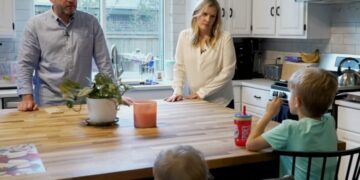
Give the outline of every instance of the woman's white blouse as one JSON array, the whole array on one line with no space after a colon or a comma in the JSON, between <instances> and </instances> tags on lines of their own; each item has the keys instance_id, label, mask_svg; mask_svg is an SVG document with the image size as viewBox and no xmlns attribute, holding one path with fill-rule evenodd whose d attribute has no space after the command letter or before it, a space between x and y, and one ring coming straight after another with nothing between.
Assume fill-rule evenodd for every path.
<instances>
[{"instance_id":1,"label":"woman's white blouse","mask_svg":"<svg viewBox=\"0 0 360 180\"><path fill-rule=\"evenodd\" d=\"M228 105L233 98L233 93L231 80L232 80L234 74L236 61L234 45L231 35L227 32L223 32L219 40L213 48L207 47L205 52L201 53L200 47L196 47L192 46L192 29L187 29L180 32L176 50L176 62L174 68L174 79L173 84L174 94L179 95L183 95L184 83L187 82L190 89L190 93L197 93L202 99L219 104L224 106Z\"/></svg>"}]
</instances>

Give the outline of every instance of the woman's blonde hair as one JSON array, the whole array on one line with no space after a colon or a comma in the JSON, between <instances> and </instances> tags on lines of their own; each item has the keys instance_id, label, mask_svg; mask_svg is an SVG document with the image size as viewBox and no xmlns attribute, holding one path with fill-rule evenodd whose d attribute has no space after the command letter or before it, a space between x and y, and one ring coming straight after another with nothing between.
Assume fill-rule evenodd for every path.
<instances>
[{"instance_id":1,"label":"woman's blonde hair","mask_svg":"<svg viewBox=\"0 0 360 180\"><path fill-rule=\"evenodd\" d=\"M305 69L296 71L290 78L288 84L292 94L296 96L301 100L303 105L301 111L307 116L313 118L318 118L328 111L329 106L331 105L334 100L337 89L338 83L337 85L337 80L335 76L329 72L318 68L307 68Z\"/></svg>"},{"instance_id":2,"label":"woman's blonde hair","mask_svg":"<svg viewBox=\"0 0 360 180\"><path fill-rule=\"evenodd\" d=\"M210 175L207 164L202 153L191 146L187 145L181 145L170 149L161 151L155 160L153 169L154 179L157 180L184 180L182 179L191 180L203 180L212 179L211 173Z\"/></svg>"},{"instance_id":3,"label":"woman's blonde hair","mask_svg":"<svg viewBox=\"0 0 360 180\"><path fill-rule=\"evenodd\" d=\"M219 3L215 0L201 0L197 5L194 10L193 12L191 24L193 32L192 43L193 46L196 47L200 45L199 37L200 33L199 28L197 24L197 17L199 17L204 10L209 7L215 7L217 11L217 13L214 24L213 24L210 36L209 45L212 47L214 47L221 35L222 22L220 14L221 10Z\"/></svg>"}]
</instances>

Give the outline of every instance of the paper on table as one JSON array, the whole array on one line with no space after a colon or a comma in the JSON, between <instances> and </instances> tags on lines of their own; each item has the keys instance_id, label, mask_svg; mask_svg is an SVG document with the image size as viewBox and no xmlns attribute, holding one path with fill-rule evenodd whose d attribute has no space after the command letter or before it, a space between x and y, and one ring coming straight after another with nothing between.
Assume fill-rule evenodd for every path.
<instances>
[{"instance_id":1,"label":"paper on table","mask_svg":"<svg viewBox=\"0 0 360 180\"><path fill-rule=\"evenodd\" d=\"M1 179L5 176L13 176L29 174L38 173L42 173L46 171L44 166L40 158L36 147L32 144L20 144L18 145L14 145L0 148L0 179Z\"/></svg>"}]
</instances>

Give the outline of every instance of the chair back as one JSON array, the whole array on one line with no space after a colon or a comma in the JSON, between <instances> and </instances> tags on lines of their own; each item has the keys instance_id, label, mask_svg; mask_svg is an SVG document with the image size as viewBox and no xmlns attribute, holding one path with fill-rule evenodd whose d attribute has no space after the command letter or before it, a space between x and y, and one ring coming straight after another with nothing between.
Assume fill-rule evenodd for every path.
<instances>
[{"instance_id":1,"label":"chair back","mask_svg":"<svg viewBox=\"0 0 360 180\"><path fill-rule=\"evenodd\" d=\"M310 152L290 151L274 150L274 153L280 156L287 156L291 158L292 156L292 169L291 174L294 178L295 176L295 170L296 160L298 157L307 158L307 162L306 179L309 180L310 178L311 167L313 158L318 158L322 159L321 172L321 180L325 179L324 178L325 173L326 169L326 163L329 157L330 158L336 158L337 161L336 166L336 170L334 179L338 179L338 174L341 161L343 157L349 157L349 161L347 164L343 164L346 166L346 180L349 178L350 174L352 174L351 179L353 180L357 180L359 179L359 175L360 169L359 165L360 155L359 157L360 151L360 147L356 148L342 151L322 152ZM353 164L356 164L352 173L350 171L352 167Z\"/></svg>"}]
</instances>

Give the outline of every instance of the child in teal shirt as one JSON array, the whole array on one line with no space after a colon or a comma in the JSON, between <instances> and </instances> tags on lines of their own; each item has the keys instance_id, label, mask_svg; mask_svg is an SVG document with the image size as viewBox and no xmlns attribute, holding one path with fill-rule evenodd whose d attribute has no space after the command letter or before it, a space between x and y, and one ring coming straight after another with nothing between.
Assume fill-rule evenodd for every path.
<instances>
[{"instance_id":1,"label":"child in teal shirt","mask_svg":"<svg viewBox=\"0 0 360 180\"><path fill-rule=\"evenodd\" d=\"M299 116L299 121L289 119L284 121L276 127L264 133L264 129L274 116L278 114L282 103L282 99L275 97L268 105L267 110L263 116L252 131L247 141L246 148L251 151L257 151L266 148L271 147L275 149L293 151L337 151L337 138L334 119L330 114L326 113L329 107L333 102L337 88L337 80L333 75L326 71L316 68L307 68L296 72L290 77L288 85L291 95L289 103L290 112ZM295 174L295 179L306 179L307 163L307 159L301 158L296 161ZM280 176L287 175L291 175L292 159L289 157L280 157ZM311 179L320 179L322 160L318 159L314 159L312 163L311 175ZM336 166L336 159L331 159L326 163L325 179L333 179Z\"/></svg>"}]
</instances>

